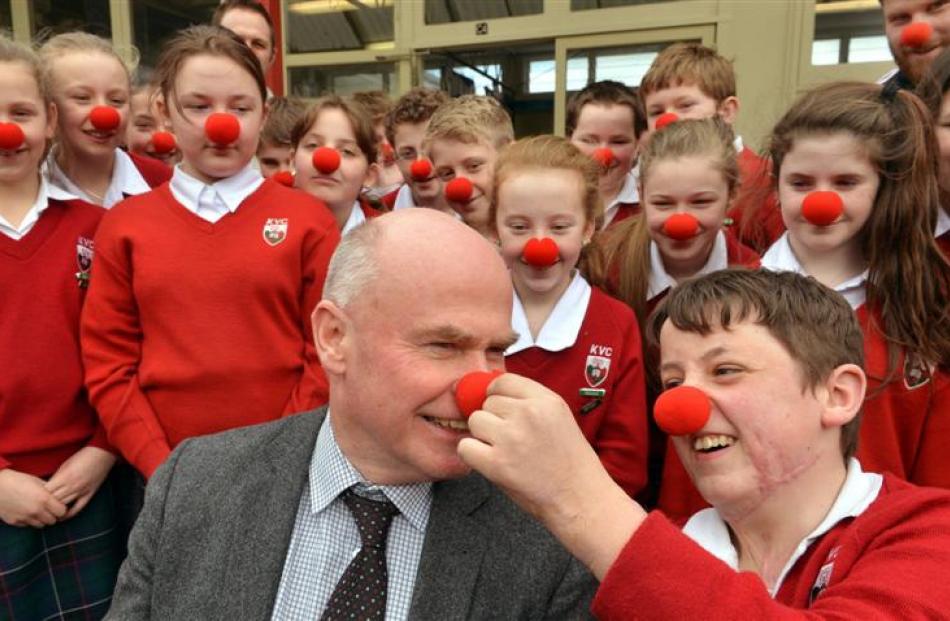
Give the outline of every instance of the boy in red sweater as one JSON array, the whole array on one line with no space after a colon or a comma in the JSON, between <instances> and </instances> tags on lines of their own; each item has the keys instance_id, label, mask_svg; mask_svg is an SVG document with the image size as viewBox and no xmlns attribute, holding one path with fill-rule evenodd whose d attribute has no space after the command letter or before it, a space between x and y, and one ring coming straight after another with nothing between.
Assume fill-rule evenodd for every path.
<instances>
[{"instance_id":1,"label":"boy in red sweater","mask_svg":"<svg viewBox=\"0 0 950 621\"><path fill-rule=\"evenodd\" d=\"M795 274L726 270L685 283L671 292L650 323L650 336L661 343L661 376L671 402L663 419L694 482L713 507L692 517L681 532L659 512L648 514L611 481L572 424L570 412L555 395L526 379L506 374L492 382L485 405L468 420L472 436L459 444L460 457L495 482L542 521L602 582L592 610L601 619L741 618L770 619L929 618L942 616L950 605L945 563L950 550L950 492L916 487L892 476L864 472L854 455L865 388L861 329L846 301L812 279Z\"/></svg>"},{"instance_id":2,"label":"boy in red sweater","mask_svg":"<svg viewBox=\"0 0 950 621\"><path fill-rule=\"evenodd\" d=\"M578 425L615 481L632 497L646 484L646 403L640 337L636 317L629 307L590 285L575 268L594 231L601 208L598 186L600 166L564 138L542 136L515 142L504 150L496 163L494 197L490 216L495 225L502 255L510 269L514 288L512 328L520 337L506 352L507 370L534 379L559 394L570 406ZM540 262L531 250L546 242L552 254Z\"/></svg>"}]
</instances>

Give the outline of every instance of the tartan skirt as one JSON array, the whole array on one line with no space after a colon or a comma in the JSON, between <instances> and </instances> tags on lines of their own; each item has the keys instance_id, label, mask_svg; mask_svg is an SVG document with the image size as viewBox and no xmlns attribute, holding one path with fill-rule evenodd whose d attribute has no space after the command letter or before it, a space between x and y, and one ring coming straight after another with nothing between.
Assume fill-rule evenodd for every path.
<instances>
[{"instance_id":1,"label":"tartan skirt","mask_svg":"<svg viewBox=\"0 0 950 621\"><path fill-rule=\"evenodd\" d=\"M15 527L0 522L0 621L83 620L99 620L108 611L124 551L124 542L117 522L114 477L110 476L105 481L84 510L71 519L45 528Z\"/></svg>"}]
</instances>

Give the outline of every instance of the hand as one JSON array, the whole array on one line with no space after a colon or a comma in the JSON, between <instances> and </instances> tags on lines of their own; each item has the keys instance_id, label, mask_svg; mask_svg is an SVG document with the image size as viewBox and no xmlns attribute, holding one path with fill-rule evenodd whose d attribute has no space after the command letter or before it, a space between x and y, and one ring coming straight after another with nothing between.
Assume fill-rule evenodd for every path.
<instances>
[{"instance_id":1,"label":"hand","mask_svg":"<svg viewBox=\"0 0 950 621\"><path fill-rule=\"evenodd\" d=\"M504 374L492 383L482 409L473 413L468 422L472 437L459 441L458 454L463 461L501 487L517 504L543 522L569 551L590 567L596 577L601 578L647 514L613 482L579 428L569 407L558 395L536 382L513 374Z\"/></svg>"},{"instance_id":2,"label":"hand","mask_svg":"<svg viewBox=\"0 0 950 621\"><path fill-rule=\"evenodd\" d=\"M26 526L40 528L54 524L67 513L67 507L47 490L43 479L7 468L0 471L0 520L9 525L21 527Z\"/></svg>"},{"instance_id":3,"label":"hand","mask_svg":"<svg viewBox=\"0 0 950 621\"><path fill-rule=\"evenodd\" d=\"M96 447L85 447L77 452L64 462L46 484L46 489L58 500L66 505L71 505L63 520L72 518L84 508L98 489L115 463L116 457L112 453Z\"/></svg>"}]
</instances>

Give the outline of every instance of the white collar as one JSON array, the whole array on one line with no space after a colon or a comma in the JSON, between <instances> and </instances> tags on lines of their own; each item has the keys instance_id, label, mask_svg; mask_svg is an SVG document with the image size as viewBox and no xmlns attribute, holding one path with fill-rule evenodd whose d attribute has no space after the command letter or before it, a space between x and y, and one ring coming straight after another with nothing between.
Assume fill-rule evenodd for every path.
<instances>
[{"instance_id":1,"label":"white collar","mask_svg":"<svg viewBox=\"0 0 950 621\"><path fill-rule=\"evenodd\" d=\"M734 139L734 148L737 154L741 153L744 149L744 143L741 136L736 135Z\"/></svg>"},{"instance_id":2,"label":"white collar","mask_svg":"<svg viewBox=\"0 0 950 621\"><path fill-rule=\"evenodd\" d=\"M415 206L413 197L411 191L410 185L406 183L399 188L394 203L393 210L396 210L413 207Z\"/></svg>"},{"instance_id":3,"label":"white collar","mask_svg":"<svg viewBox=\"0 0 950 621\"><path fill-rule=\"evenodd\" d=\"M367 220L359 202L355 200L349 216L342 229L341 236L344 236Z\"/></svg>"},{"instance_id":4,"label":"white collar","mask_svg":"<svg viewBox=\"0 0 950 621\"><path fill-rule=\"evenodd\" d=\"M259 171L250 163L234 175L215 182L209 185L185 172L180 165L175 166L170 183L170 189L176 200L192 212L197 213L200 198L203 193L209 191L218 195L230 212L234 213L247 197L257 190L264 180Z\"/></svg>"},{"instance_id":5,"label":"white collar","mask_svg":"<svg viewBox=\"0 0 950 621\"><path fill-rule=\"evenodd\" d=\"M676 286L676 280L666 272L657 244L651 240L650 245L650 259L651 263L648 294L647 299L652 299L663 292ZM694 275L699 276L728 268L728 250L724 232L720 230L717 234L706 264Z\"/></svg>"},{"instance_id":6,"label":"white collar","mask_svg":"<svg viewBox=\"0 0 950 621\"><path fill-rule=\"evenodd\" d=\"M621 203L639 203L640 199L638 190L639 170L639 163L632 170L628 172L620 191L610 204L605 209L602 229L606 228L615 217Z\"/></svg>"},{"instance_id":7,"label":"white collar","mask_svg":"<svg viewBox=\"0 0 950 621\"><path fill-rule=\"evenodd\" d=\"M531 347L537 347L552 352L564 350L575 344L588 307L591 295L591 286L576 270L573 278L545 321L536 341L532 337L525 311L516 291L513 296L512 319L512 328L519 336L517 341L506 350L505 355L512 355Z\"/></svg>"},{"instance_id":8,"label":"white collar","mask_svg":"<svg viewBox=\"0 0 950 621\"><path fill-rule=\"evenodd\" d=\"M938 209L938 216L935 228L935 238L938 238L950 230L950 216L941 205Z\"/></svg>"},{"instance_id":9,"label":"white collar","mask_svg":"<svg viewBox=\"0 0 950 621\"><path fill-rule=\"evenodd\" d=\"M128 195L135 195L148 192L151 188L139 171L130 156L121 149L115 149L114 167L111 181L103 197L102 206L109 209ZM52 151L46 160L45 171L52 185L69 194L73 198L78 198L90 203L98 205L99 201L90 195L73 182L59 166Z\"/></svg>"},{"instance_id":10,"label":"white collar","mask_svg":"<svg viewBox=\"0 0 950 621\"><path fill-rule=\"evenodd\" d=\"M809 546L844 519L861 515L879 495L883 479L880 474L864 472L856 458L850 458L845 481L829 511L819 525L801 541L785 565L776 583L770 590L773 597L779 590L787 574L798 560L807 550ZM689 519L683 529L683 533L692 539L708 552L738 572L738 553L733 544L728 526L714 507L698 512Z\"/></svg>"},{"instance_id":11,"label":"white collar","mask_svg":"<svg viewBox=\"0 0 950 621\"><path fill-rule=\"evenodd\" d=\"M809 276L795 255L789 241L789 235L786 231L768 250L762 258L760 267L774 271L791 271L802 275ZM860 307L866 300L866 283L869 273L867 269L864 272L837 285L834 290L842 295L849 303L854 310Z\"/></svg>"},{"instance_id":12,"label":"white collar","mask_svg":"<svg viewBox=\"0 0 950 621\"><path fill-rule=\"evenodd\" d=\"M39 179L39 184L36 199L18 226L13 225L0 214L0 232L15 240L19 240L30 231L39 219L41 215L49 206L49 199L66 200L75 200L76 197L50 184L42 173Z\"/></svg>"}]
</instances>

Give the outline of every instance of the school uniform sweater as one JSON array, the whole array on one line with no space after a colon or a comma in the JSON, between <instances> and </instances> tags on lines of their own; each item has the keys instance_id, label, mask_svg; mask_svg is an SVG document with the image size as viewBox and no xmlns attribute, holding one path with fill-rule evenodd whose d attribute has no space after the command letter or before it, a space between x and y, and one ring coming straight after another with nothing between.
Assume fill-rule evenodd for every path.
<instances>
[{"instance_id":1,"label":"school uniform sweater","mask_svg":"<svg viewBox=\"0 0 950 621\"><path fill-rule=\"evenodd\" d=\"M131 159L136 168L146 182L151 188L155 188L171 179L173 172L172 168L160 161L153 158L141 156L131 152L126 153Z\"/></svg>"},{"instance_id":2,"label":"school uniform sweater","mask_svg":"<svg viewBox=\"0 0 950 621\"><path fill-rule=\"evenodd\" d=\"M149 476L175 446L186 438L271 420L318 406L327 400L327 385L313 346L309 315L321 297L329 259L340 238L334 218L322 203L297 191L267 180L234 211L213 224L192 213L174 199L168 185L122 202L107 214L96 237L97 261L82 321L82 343L89 395L105 426L111 443L144 475Z\"/></svg>"},{"instance_id":3,"label":"school uniform sweater","mask_svg":"<svg viewBox=\"0 0 950 621\"><path fill-rule=\"evenodd\" d=\"M785 228L777 198L771 179L771 167L769 161L747 148L741 148L738 153L737 161L740 174L740 186L732 206L726 214L733 222L731 227L743 243L761 253L765 252L784 232Z\"/></svg>"},{"instance_id":4,"label":"school uniform sweater","mask_svg":"<svg viewBox=\"0 0 950 621\"><path fill-rule=\"evenodd\" d=\"M608 473L632 497L646 484L646 415L644 375L641 359L641 344L637 320L628 306L595 288L590 288L589 302L585 308L562 309L570 314L583 313L583 318L572 344L555 352L540 346L529 346L505 357L507 371L533 379L559 394L571 409L580 428L597 453ZM573 334L552 335L567 345ZM538 339L549 326L550 317Z\"/></svg>"},{"instance_id":5,"label":"school uniform sweater","mask_svg":"<svg viewBox=\"0 0 950 621\"><path fill-rule=\"evenodd\" d=\"M707 619L712 620L755 619L942 619L950 607L950 583L944 579L950 554L950 495L945 491L913 486L887 474L875 500L858 516L845 518L809 544L786 575L773 599L760 578L751 572L738 572L702 548L680 531L660 512L652 512L635 532L604 577L591 609L599 619Z\"/></svg>"},{"instance_id":6,"label":"school uniform sweater","mask_svg":"<svg viewBox=\"0 0 950 621\"><path fill-rule=\"evenodd\" d=\"M104 431L88 401L84 386L79 341L80 311L86 291L82 286L91 266L94 234L104 212L102 208L76 200L65 201L50 198L47 206L33 227L18 242L0 233L0 369L0 466L42 477L52 475L65 460L85 446L93 446L109 450Z\"/></svg>"}]
</instances>

